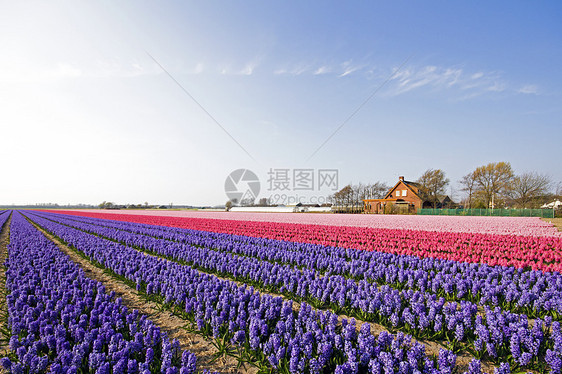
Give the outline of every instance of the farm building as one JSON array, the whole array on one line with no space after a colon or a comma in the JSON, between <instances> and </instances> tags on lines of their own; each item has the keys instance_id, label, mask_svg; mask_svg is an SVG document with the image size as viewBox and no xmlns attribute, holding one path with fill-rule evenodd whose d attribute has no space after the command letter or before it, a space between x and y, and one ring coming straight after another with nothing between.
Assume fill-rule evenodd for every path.
<instances>
[{"instance_id":1,"label":"farm building","mask_svg":"<svg viewBox=\"0 0 562 374\"><path fill-rule=\"evenodd\" d=\"M422 192L418 183L405 180L403 176L400 176L398 181L387 193L383 199L364 199L364 213L375 213L379 214L390 213L415 213L417 209L426 208L433 208L433 203L428 198L425 193ZM437 206L438 208L447 207L454 204L448 196L440 196Z\"/></svg>"}]
</instances>

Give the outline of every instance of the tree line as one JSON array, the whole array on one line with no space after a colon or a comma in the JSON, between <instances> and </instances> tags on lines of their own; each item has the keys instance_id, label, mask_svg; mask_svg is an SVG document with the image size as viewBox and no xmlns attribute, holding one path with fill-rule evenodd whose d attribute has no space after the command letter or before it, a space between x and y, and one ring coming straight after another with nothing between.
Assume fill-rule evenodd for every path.
<instances>
[{"instance_id":1,"label":"tree line","mask_svg":"<svg viewBox=\"0 0 562 374\"><path fill-rule=\"evenodd\" d=\"M385 196L390 187L385 182L374 182L376 183L366 184L360 183L356 185L348 184L339 191L330 196L328 200L333 206L333 210L337 212L339 208L343 212L361 212L363 209L363 200L368 199L379 199Z\"/></svg>"},{"instance_id":2,"label":"tree line","mask_svg":"<svg viewBox=\"0 0 562 374\"><path fill-rule=\"evenodd\" d=\"M464 208L536 208L557 198L562 198L562 184L555 185L549 175L535 172L526 172L516 176L509 162L494 162L476 168L461 178L458 182L460 189L465 195L459 203ZM382 181L370 184L350 184L330 196L330 201L334 206L339 207L347 211L353 211L363 209L363 199L383 199L391 187ZM425 171L416 181L420 196L436 209L446 194L446 188L450 185L450 181L443 170L431 168Z\"/></svg>"},{"instance_id":3,"label":"tree line","mask_svg":"<svg viewBox=\"0 0 562 374\"><path fill-rule=\"evenodd\" d=\"M501 208L505 207L518 208L538 208L542 205L560 197L562 193L560 182L556 187L549 175L535 172L527 172L515 175L509 162L497 162L478 167L473 171L463 176L459 182L462 191L466 192L465 204L467 208Z\"/></svg>"}]
</instances>

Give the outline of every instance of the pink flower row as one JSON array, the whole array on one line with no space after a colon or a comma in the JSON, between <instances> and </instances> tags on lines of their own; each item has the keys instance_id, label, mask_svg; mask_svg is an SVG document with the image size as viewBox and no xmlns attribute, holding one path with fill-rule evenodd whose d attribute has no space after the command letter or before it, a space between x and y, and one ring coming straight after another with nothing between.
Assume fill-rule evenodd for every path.
<instances>
[{"instance_id":1,"label":"pink flower row","mask_svg":"<svg viewBox=\"0 0 562 374\"><path fill-rule=\"evenodd\" d=\"M557 230L552 224L535 217L439 216L395 215L343 214L333 214L311 213L303 214L281 213L232 212L178 211L152 211L148 212L140 210L121 211L91 210L89 211L107 214L115 214L148 215L163 217L201 218L243 221L290 223L337 226L365 227L383 229L397 229L444 232L453 232L533 236L553 236L562 237L562 233Z\"/></svg>"},{"instance_id":2,"label":"pink flower row","mask_svg":"<svg viewBox=\"0 0 562 374\"><path fill-rule=\"evenodd\" d=\"M63 213L100 218L215 232L301 242L391 253L477 263L486 263L490 265L514 266L518 268L530 267L537 270L562 272L562 237L550 237L511 235L422 231L399 229L385 229L358 227L300 224L216 219L173 217L124 214L114 213L100 213L84 211L56 211Z\"/></svg>"}]
</instances>

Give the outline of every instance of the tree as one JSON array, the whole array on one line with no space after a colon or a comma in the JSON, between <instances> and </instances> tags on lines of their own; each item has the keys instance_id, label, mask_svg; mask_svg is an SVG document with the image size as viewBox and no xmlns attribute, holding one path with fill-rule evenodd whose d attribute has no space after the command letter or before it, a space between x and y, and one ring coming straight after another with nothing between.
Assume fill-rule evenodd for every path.
<instances>
[{"instance_id":1,"label":"tree","mask_svg":"<svg viewBox=\"0 0 562 374\"><path fill-rule=\"evenodd\" d=\"M233 203L230 199L229 201L227 201L225 205L225 209L226 211L230 211L231 207L232 209Z\"/></svg>"},{"instance_id":2,"label":"tree","mask_svg":"<svg viewBox=\"0 0 562 374\"><path fill-rule=\"evenodd\" d=\"M509 187L508 194L513 200L517 207L522 208L530 208L533 202L536 202L536 200L547 195L552 184L551 178L547 175L534 172L528 172L514 177ZM542 205L536 203L533 205Z\"/></svg>"},{"instance_id":3,"label":"tree","mask_svg":"<svg viewBox=\"0 0 562 374\"><path fill-rule=\"evenodd\" d=\"M102 209L110 209L114 208L115 204L111 202L107 202L105 201L98 205Z\"/></svg>"},{"instance_id":4,"label":"tree","mask_svg":"<svg viewBox=\"0 0 562 374\"><path fill-rule=\"evenodd\" d=\"M376 182L373 184L369 184L365 186L364 193L364 199L379 199L384 198L390 187L386 184L382 182Z\"/></svg>"},{"instance_id":5,"label":"tree","mask_svg":"<svg viewBox=\"0 0 562 374\"><path fill-rule=\"evenodd\" d=\"M347 211L347 208L352 206L353 197L354 193L354 189L350 183L332 195L331 194L330 198L335 206L339 209L344 210L342 211Z\"/></svg>"},{"instance_id":6,"label":"tree","mask_svg":"<svg viewBox=\"0 0 562 374\"><path fill-rule=\"evenodd\" d=\"M364 206L363 200L370 199L383 198L389 188L387 185L381 182L377 182L373 184L366 184L360 183L356 185L351 184L347 185L340 190L329 197L329 200L337 210L345 212L363 212Z\"/></svg>"},{"instance_id":7,"label":"tree","mask_svg":"<svg viewBox=\"0 0 562 374\"><path fill-rule=\"evenodd\" d=\"M513 172L510 163L506 162L498 162L496 163L490 163L487 165L478 167L474 172L477 186L485 201L486 207L490 207L493 209L498 203L494 200L498 197L503 197L508 190L513 177Z\"/></svg>"},{"instance_id":8,"label":"tree","mask_svg":"<svg viewBox=\"0 0 562 374\"><path fill-rule=\"evenodd\" d=\"M258 206L265 207L270 205L270 202L268 198L264 197L265 198L260 198L259 203L258 201Z\"/></svg>"},{"instance_id":9,"label":"tree","mask_svg":"<svg viewBox=\"0 0 562 374\"><path fill-rule=\"evenodd\" d=\"M417 181L423 194L427 195L427 199L433 203L433 207L436 208L439 200L439 195L445 195L445 188L449 183L449 179L445 178L445 174L442 170L438 169L427 169Z\"/></svg>"},{"instance_id":10,"label":"tree","mask_svg":"<svg viewBox=\"0 0 562 374\"><path fill-rule=\"evenodd\" d=\"M476 185L476 177L475 172L472 172L468 174L464 176L463 176L461 180L459 180L459 184L461 185L461 191L465 191L468 195L468 209L470 209L472 204L472 198L475 191Z\"/></svg>"},{"instance_id":11,"label":"tree","mask_svg":"<svg viewBox=\"0 0 562 374\"><path fill-rule=\"evenodd\" d=\"M255 198L256 197L248 196L250 195L243 197L240 202L240 205L243 206L254 206Z\"/></svg>"}]
</instances>

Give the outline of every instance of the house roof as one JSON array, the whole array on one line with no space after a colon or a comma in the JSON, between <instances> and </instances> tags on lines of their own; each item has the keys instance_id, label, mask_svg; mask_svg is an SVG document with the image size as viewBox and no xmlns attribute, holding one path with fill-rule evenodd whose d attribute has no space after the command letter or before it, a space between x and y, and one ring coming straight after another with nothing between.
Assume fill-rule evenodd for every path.
<instances>
[{"instance_id":1,"label":"house roof","mask_svg":"<svg viewBox=\"0 0 562 374\"><path fill-rule=\"evenodd\" d=\"M420 185L418 183L404 180L399 180L387 193L383 199L388 200L388 198L395 189L402 183L411 191L414 195L423 200L423 199L419 194L419 187Z\"/></svg>"},{"instance_id":2,"label":"house roof","mask_svg":"<svg viewBox=\"0 0 562 374\"><path fill-rule=\"evenodd\" d=\"M411 192L416 197L423 201L428 201L428 196L420 190L421 186L419 183L410 181L403 180L401 176L401 179L391 188L388 191L382 199L364 199L363 202L400 202L405 200L398 198L394 198L391 193L396 190L401 183L407 187ZM443 204L448 200L452 202L452 199L447 195L438 195L438 201Z\"/></svg>"},{"instance_id":3,"label":"house roof","mask_svg":"<svg viewBox=\"0 0 562 374\"><path fill-rule=\"evenodd\" d=\"M452 199L447 195L440 195L439 197L438 195L438 200L440 203L444 203L447 200L452 201Z\"/></svg>"}]
</instances>

